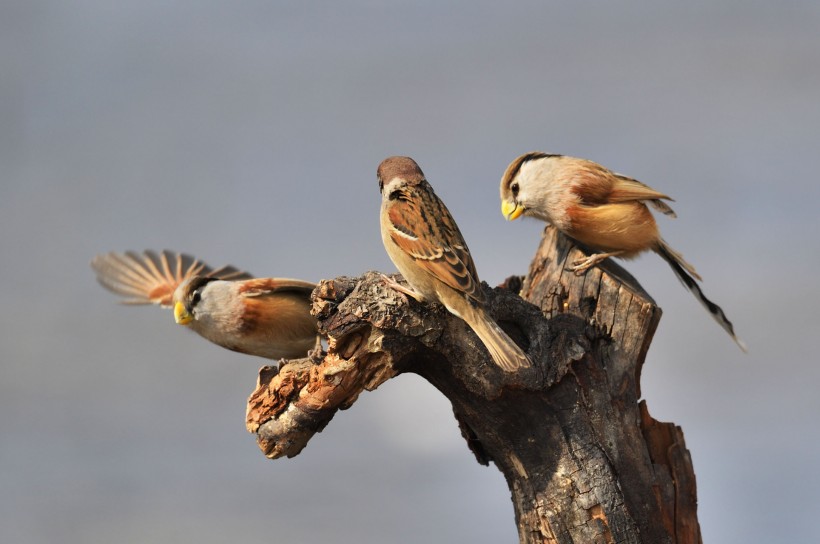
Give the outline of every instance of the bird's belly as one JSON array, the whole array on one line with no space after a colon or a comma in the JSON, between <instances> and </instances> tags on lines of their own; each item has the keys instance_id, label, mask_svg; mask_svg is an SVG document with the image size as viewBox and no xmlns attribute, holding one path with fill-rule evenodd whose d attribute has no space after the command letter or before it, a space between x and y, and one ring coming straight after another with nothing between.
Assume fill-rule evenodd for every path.
<instances>
[{"instance_id":1,"label":"bird's belly","mask_svg":"<svg viewBox=\"0 0 820 544\"><path fill-rule=\"evenodd\" d=\"M437 300L436 281L430 274L419 267L412 257L396 246L394 241L388 237L385 237L384 244L388 254L398 270L416 293L424 300Z\"/></svg>"},{"instance_id":2,"label":"bird's belly","mask_svg":"<svg viewBox=\"0 0 820 544\"><path fill-rule=\"evenodd\" d=\"M637 203L622 203L591 207L578 206L571 209L568 214L571 218L570 225L566 232L569 236L594 249L608 252L615 251L623 252L622 257L630 257L654 247L659 237L657 226L651 213L644 204Z\"/></svg>"}]
</instances>

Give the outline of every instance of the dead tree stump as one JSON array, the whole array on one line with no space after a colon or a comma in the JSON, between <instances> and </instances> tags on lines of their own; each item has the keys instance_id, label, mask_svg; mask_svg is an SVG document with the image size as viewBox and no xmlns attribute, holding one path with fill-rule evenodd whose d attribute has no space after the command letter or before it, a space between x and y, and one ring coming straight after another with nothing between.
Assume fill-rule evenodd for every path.
<instances>
[{"instance_id":1,"label":"dead tree stump","mask_svg":"<svg viewBox=\"0 0 820 544\"><path fill-rule=\"evenodd\" d=\"M417 303L386 287L379 274L371 272L359 278L339 278L322 282L314 292L314 312L329 343L328 352L262 369L256 389L248 400L247 425L267 457L296 456L339 410L351 406L363 390L371 390L400 373L413 372L428 380L451 401L461 432L479 463L495 463L505 476L512 494L521 543L700 543L701 539L696 513L696 489L692 463L679 426L653 420L640 396L640 370L662 312L631 276L611 260L579 277L564 269L566 263L583 255L570 241L548 226L526 278L509 278L501 288L485 288L489 312L527 352L536 366L509 375L494 365L483 345L466 324L438 305Z\"/></svg>"}]
</instances>

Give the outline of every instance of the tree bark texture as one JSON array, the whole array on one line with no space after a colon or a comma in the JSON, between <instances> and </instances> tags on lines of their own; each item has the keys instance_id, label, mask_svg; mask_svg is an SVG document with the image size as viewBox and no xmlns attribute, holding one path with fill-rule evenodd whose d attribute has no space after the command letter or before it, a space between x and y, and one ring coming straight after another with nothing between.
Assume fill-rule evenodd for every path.
<instances>
[{"instance_id":1,"label":"tree bark texture","mask_svg":"<svg viewBox=\"0 0 820 544\"><path fill-rule=\"evenodd\" d=\"M484 286L489 312L534 361L534 367L507 374L496 367L478 338L464 322L436 304L421 304L385 286L379 273L324 281L315 289L313 310L328 341L328 352L261 369L257 386L248 401L247 428L257 434L259 446L269 458L296 456L338 411L353 405L359 394L407 371L427 379L451 401L461 432L479 463L493 462L502 471L511 491L521 543L701 543L694 472L680 427L653 420L640 396L640 371L662 312L632 277L610 259L579 277L564 268L584 253L548 226L526 278L512 277L497 289Z\"/></svg>"}]
</instances>

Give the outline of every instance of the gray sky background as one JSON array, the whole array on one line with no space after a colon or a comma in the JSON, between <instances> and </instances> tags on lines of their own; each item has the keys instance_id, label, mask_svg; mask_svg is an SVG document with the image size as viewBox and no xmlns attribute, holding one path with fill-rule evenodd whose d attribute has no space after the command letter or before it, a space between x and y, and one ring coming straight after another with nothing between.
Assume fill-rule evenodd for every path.
<instances>
[{"instance_id":1,"label":"gray sky background","mask_svg":"<svg viewBox=\"0 0 820 544\"><path fill-rule=\"evenodd\" d=\"M643 392L653 416L682 426L695 465L703 539L713 543L814 541L820 481L817 290L820 120L820 5L816 2L412 2L52 2L23 0L0 2L0 531L0 541L22 543L195 542L339 542L515 542L516 534L508 489L498 470L477 465L461 439L447 400L416 376L401 376L344 411L294 460L267 461L243 428L244 407L262 361L227 352L176 326L169 311L121 306L95 282L87 263L97 252L144 248L184 250L214 265L232 263L253 273L318 279L393 268L382 247L378 231L377 163L390 154L413 155L459 222L483 279L492 284L526 270L543 226L535 221L506 223L499 213L498 182L506 165L521 152L542 150L588 157L674 196L678 220L659 219L665 237L705 277L704 291L724 308L751 349L744 357L655 255L626 264L665 311L643 371Z\"/></svg>"}]
</instances>

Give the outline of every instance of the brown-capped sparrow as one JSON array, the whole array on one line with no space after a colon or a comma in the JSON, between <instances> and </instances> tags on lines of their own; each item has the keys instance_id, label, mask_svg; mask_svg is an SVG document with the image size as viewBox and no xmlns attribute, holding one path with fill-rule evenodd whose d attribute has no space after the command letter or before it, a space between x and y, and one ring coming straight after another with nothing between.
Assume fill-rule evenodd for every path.
<instances>
[{"instance_id":1,"label":"brown-capped sparrow","mask_svg":"<svg viewBox=\"0 0 820 544\"><path fill-rule=\"evenodd\" d=\"M96 256L91 263L100 284L111 291L126 297L125 304L157 304L163 307L173 307L176 322L191 329L212 342L230 350L271 359L304 357L317 343L317 322L310 314L310 295L316 284L300 280L277 278L256 278L231 266L226 266L215 270L187 255L163 251L158 254L149 250L141 254L129 251L124 254L109 253Z\"/></svg>"},{"instance_id":2,"label":"brown-capped sparrow","mask_svg":"<svg viewBox=\"0 0 820 544\"><path fill-rule=\"evenodd\" d=\"M574 262L570 269L580 275L594 265L609 257L631 258L649 249L661 256L671 267L679 279L696 297L744 352L747 346L735 335L733 326L721 308L706 298L696 280L702 280L693 267L661 238L656 222L647 204L668 216L675 217L673 210L663 201L671 198L636 180L617 174L594 162L583 159L539 152L532 152L517 157L507 168L502 178L500 190L502 214L510 221L522 215L534 217L550 223L563 233L590 248L602 252Z\"/></svg>"},{"instance_id":3,"label":"brown-capped sparrow","mask_svg":"<svg viewBox=\"0 0 820 544\"><path fill-rule=\"evenodd\" d=\"M474 264L466 244L454 220L442 201L437 197L418 165L409 157L389 157L379 165L377 172L382 201L380 217L382 239L388 255L410 285L412 290L386 277L388 285L420 301L440 302L449 311L466 322L485 345L495 363L507 372L531 365L528 357L485 311L483 304L485 300Z\"/></svg>"}]
</instances>

